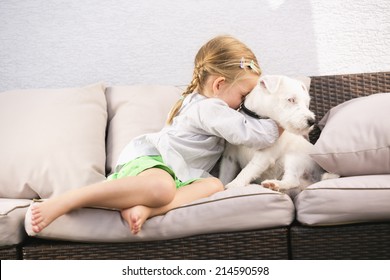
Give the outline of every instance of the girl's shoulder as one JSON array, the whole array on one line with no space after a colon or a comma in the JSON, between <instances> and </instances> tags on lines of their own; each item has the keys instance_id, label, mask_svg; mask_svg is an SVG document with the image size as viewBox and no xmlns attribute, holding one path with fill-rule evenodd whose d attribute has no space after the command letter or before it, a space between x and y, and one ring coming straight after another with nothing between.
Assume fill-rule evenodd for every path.
<instances>
[{"instance_id":1,"label":"girl's shoulder","mask_svg":"<svg viewBox=\"0 0 390 280\"><path fill-rule=\"evenodd\" d=\"M209 98L197 93L192 93L191 95L187 96L184 100L182 105L181 112L182 113L189 110L207 110L218 107L228 107L226 103L222 100L217 98Z\"/></svg>"},{"instance_id":2,"label":"girl's shoulder","mask_svg":"<svg viewBox=\"0 0 390 280\"><path fill-rule=\"evenodd\" d=\"M221 99L217 98L212 98L206 97L200 94L196 93L194 93L192 97L189 101L191 103L202 103L202 105L206 104L212 106L216 105L217 106L224 106L228 107L227 103Z\"/></svg>"},{"instance_id":3,"label":"girl's shoulder","mask_svg":"<svg viewBox=\"0 0 390 280\"><path fill-rule=\"evenodd\" d=\"M188 108L182 112L184 116L188 117L188 118L197 120L201 122L201 123L208 122L212 119L217 118L225 119L230 118L242 118L242 114L230 108L227 103L222 100L218 98L204 98L193 104L193 106L188 106Z\"/></svg>"}]
</instances>

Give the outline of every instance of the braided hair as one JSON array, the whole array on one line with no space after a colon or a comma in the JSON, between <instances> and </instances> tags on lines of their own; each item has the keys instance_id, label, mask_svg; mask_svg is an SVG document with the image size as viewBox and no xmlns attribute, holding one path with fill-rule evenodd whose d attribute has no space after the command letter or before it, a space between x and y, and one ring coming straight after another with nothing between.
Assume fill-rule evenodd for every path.
<instances>
[{"instance_id":1,"label":"braided hair","mask_svg":"<svg viewBox=\"0 0 390 280\"><path fill-rule=\"evenodd\" d=\"M174 118L179 112L185 97L194 92L197 91L201 94L209 76L214 75L221 76L225 78L228 83L233 83L239 79L248 70L260 75L261 71L256 58L252 51L244 44L240 41L230 36L219 36L212 39L200 48L195 58L193 75L190 83L182 94L181 98L176 103L171 110L168 116L167 123L171 124Z\"/></svg>"}]
</instances>

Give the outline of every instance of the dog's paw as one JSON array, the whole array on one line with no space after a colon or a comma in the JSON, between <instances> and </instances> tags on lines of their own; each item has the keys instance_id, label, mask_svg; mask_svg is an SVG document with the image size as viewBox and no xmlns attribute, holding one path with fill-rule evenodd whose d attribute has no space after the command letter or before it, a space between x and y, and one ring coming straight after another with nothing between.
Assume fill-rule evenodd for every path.
<instances>
[{"instance_id":1,"label":"dog's paw","mask_svg":"<svg viewBox=\"0 0 390 280\"><path fill-rule=\"evenodd\" d=\"M327 173L323 173L321 177L321 181L324 180L335 179L340 178L340 175L332 173L331 173L325 172Z\"/></svg>"},{"instance_id":2,"label":"dog's paw","mask_svg":"<svg viewBox=\"0 0 390 280\"><path fill-rule=\"evenodd\" d=\"M265 180L260 184L264 187L275 191L280 191L280 181L278 180Z\"/></svg>"},{"instance_id":3,"label":"dog's paw","mask_svg":"<svg viewBox=\"0 0 390 280\"><path fill-rule=\"evenodd\" d=\"M245 185L240 182L236 180L234 180L232 181L226 185L225 184L225 189L235 188L238 187L243 186Z\"/></svg>"},{"instance_id":4,"label":"dog's paw","mask_svg":"<svg viewBox=\"0 0 390 280\"><path fill-rule=\"evenodd\" d=\"M225 190L237 187L237 185L233 183L228 183L230 184L225 185L225 189L227 189Z\"/></svg>"}]
</instances>

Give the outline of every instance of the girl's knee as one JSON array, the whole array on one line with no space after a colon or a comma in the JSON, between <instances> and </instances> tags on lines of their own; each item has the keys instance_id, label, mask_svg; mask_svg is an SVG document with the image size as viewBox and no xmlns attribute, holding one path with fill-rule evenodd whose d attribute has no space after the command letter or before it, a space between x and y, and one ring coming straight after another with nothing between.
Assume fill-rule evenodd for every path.
<instances>
[{"instance_id":1,"label":"girl's knee","mask_svg":"<svg viewBox=\"0 0 390 280\"><path fill-rule=\"evenodd\" d=\"M225 190L224 189L224 186L222 182L217 178L216 178L212 177L214 178L208 178L210 187L214 194L215 193L221 191Z\"/></svg>"},{"instance_id":2,"label":"girl's knee","mask_svg":"<svg viewBox=\"0 0 390 280\"><path fill-rule=\"evenodd\" d=\"M176 193L176 186L175 182L170 174L165 171L161 169L155 168L147 169L138 176L147 177L148 184L147 196L148 194L148 205L145 206L154 207L161 207L166 205L170 203L173 199Z\"/></svg>"},{"instance_id":3,"label":"girl's knee","mask_svg":"<svg viewBox=\"0 0 390 280\"><path fill-rule=\"evenodd\" d=\"M154 201L156 205L159 205L157 207L166 205L170 203L174 198L176 191L176 186L174 180L157 180L154 185L153 187L152 196L152 200Z\"/></svg>"}]
</instances>

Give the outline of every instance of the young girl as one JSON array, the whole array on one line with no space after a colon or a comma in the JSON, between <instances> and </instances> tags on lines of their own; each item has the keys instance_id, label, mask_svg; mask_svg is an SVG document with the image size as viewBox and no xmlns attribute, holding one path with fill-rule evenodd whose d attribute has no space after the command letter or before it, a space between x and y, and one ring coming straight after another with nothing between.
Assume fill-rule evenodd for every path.
<instances>
[{"instance_id":1,"label":"young girl","mask_svg":"<svg viewBox=\"0 0 390 280\"><path fill-rule=\"evenodd\" d=\"M236 111L246 96L255 86L261 73L257 60L252 51L237 39L227 36L220 36L211 40L201 47L195 58L195 66L191 83L171 111L167 121L168 125L159 132L140 136L131 141L121 153L116 170L106 181L71 190L59 196L31 205L31 228L36 233L41 231L57 218L77 208L93 206L121 209L121 216L128 222L132 234L137 234L146 220L151 217L163 214L174 208L211 195L224 189L220 180L212 177L208 174L223 152L225 140L234 144L242 144L260 149L269 146L277 140L282 130L271 120L259 120L245 116Z\"/></svg>"}]
</instances>

